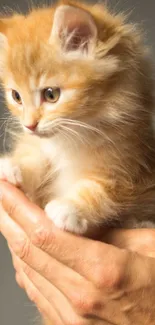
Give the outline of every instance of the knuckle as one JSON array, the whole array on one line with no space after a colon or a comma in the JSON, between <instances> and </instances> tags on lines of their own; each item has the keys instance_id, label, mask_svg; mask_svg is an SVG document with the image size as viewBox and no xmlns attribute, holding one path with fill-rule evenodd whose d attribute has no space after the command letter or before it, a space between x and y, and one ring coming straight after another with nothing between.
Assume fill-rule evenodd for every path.
<instances>
[{"instance_id":1,"label":"knuckle","mask_svg":"<svg viewBox=\"0 0 155 325\"><path fill-rule=\"evenodd\" d=\"M102 267L99 265L100 266L96 266L94 270L94 283L96 287L97 288L99 289L103 287L103 277L104 275Z\"/></svg>"},{"instance_id":2,"label":"knuckle","mask_svg":"<svg viewBox=\"0 0 155 325\"><path fill-rule=\"evenodd\" d=\"M105 279L104 283L104 287L106 287L108 289L114 290L118 288L119 288L120 284L121 277L120 276L119 270L118 269L112 270L114 269L110 270L109 269L109 274Z\"/></svg>"},{"instance_id":3,"label":"knuckle","mask_svg":"<svg viewBox=\"0 0 155 325\"><path fill-rule=\"evenodd\" d=\"M93 278L93 282L97 289L102 290L104 289L113 290L121 286L124 278L125 269L127 265L128 261L128 255L126 251L121 250L121 254L118 250L114 251L113 247L109 249L108 253L103 259L103 254L102 247L101 245L97 243L93 248L95 258L93 272L92 276Z\"/></svg>"},{"instance_id":4,"label":"knuckle","mask_svg":"<svg viewBox=\"0 0 155 325\"><path fill-rule=\"evenodd\" d=\"M24 264L22 269L25 274L26 274L29 279L31 279L33 275L33 270L26 264Z\"/></svg>"},{"instance_id":5,"label":"knuckle","mask_svg":"<svg viewBox=\"0 0 155 325\"><path fill-rule=\"evenodd\" d=\"M16 271L18 272L20 270L21 266L22 265L18 265L21 263L17 262L17 260L13 254L12 259L13 265Z\"/></svg>"},{"instance_id":6,"label":"knuckle","mask_svg":"<svg viewBox=\"0 0 155 325\"><path fill-rule=\"evenodd\" d=\"M24 286L22 278L19 273L16 273L16 281L18 285L22 288L24 288Z\"/></svg>"},{"instance_id":7,"label":"knuckle","mask_svg":"<svg viewBox=\"0 0 155 325\"><path fill-rule=\"evenodd\" d=\"M49 246L49 244L51 241L51 235L49 231L50 230L48 230L44 227L45 228L41 227L38 227L33 233L31 237L31 241L33 245L39 248L44 250L45 249Z\"/></svg>"},{"instance_id":8,"label":"knuckle","mask_svg":"<svg viewBox=\"0 0 155 325\"><path fill-rule=\"evenodd\" d=\"M84 316L85 315L92 314L96 308L97 304L97 302L95 298L90 296L88 293L79 293L75 295L73 299L73 303L74 307L79 313L80 314Z\"/></svg>"},{"instance_id":9,"label":"knuckle","mask_svg":"<svg viewBox=\"0 0 155 325\"><path fill-rule=\"evenodd\" d=\"M36 304L38 303L37 294L36 290L35 289L31 287L27 287L26 290L28 296L30 300Z\"/></svg>"},{"instance_id":10,"label":"knuckle","mask_svg":"<svg viewBox=\"0 0 155 325\"><path fill-rule=\"evenodd\" d=\"M14 216L16 216L19 212L19 204L14 203L10 203L12 204L8 205L7 210L8 215L12 218L14 218Z\"/></svg>"},{"instance_id":11,"label":"knuckle","mask_svg":"<svg viewBox=\"0 0 155 325\"><path fill-rule=\"evenodd\" d=\"M15 244L14 242L14 248L13 248L16 255L18 255L20 259L25 261L28 258L30 250L30 244L28 240L29 239L23 238L21 238L17 240Z\"/></svg>"},{"instance_id":12,"label":"knuckle","mask_svg":"<svg viewBox=\"0 0 155 325\"><path fill-rule=\"evenodd\" d=\"M121 276L120 267L116 265L112 264L111 265L107 265L107 267L101 265L97 267L95 272L94 273L94 283L96 287L96 288L101 290L103 289L114 290L120 286L122 276L121 278Z\"/></svg>"},{"instance_id":13,"label":"knuckle","mask_svg":"<svg viewBox=\"0 0 155 325\"><path fill-rule=\"evenodd\" d=\"M42 317L43 316L46 320L47 311L45 306L39 303L39 300L36 305L36 306L38 310ZM48 324L49 325L49 323L45 324L47 325Z\"/></svg>"}]
</instances>

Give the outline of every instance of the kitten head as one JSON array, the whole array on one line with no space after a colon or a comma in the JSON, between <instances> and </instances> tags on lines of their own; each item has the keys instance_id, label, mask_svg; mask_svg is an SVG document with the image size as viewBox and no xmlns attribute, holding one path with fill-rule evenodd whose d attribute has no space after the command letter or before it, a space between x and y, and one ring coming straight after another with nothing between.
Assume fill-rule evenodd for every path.
<instances>
[{"instance_id":1,"label":"kitten head","mask_svg":"<svg viewBox=\"0 0 155 325\"><path fill-rule=\"evenodd\" d=\"M133 86L135 95L137 87L135 75L140 68L139 63L141 53L138 36L133 31L132 26L125 25L121 16L111 15L106 8L98 5L90 6L71 2L67 2L51 8L33 10L27 16L17 15L0 19L0 75L5 91L9 109L17 116L26 130L34 131L38 134L48 136L52 134L53 130L58 130L60 126L67 127L67 123L85 122L90 125L95 125L101 121L106 124L119 120L126 104L125 99L122 106L121 98L122 86L130 91ZM120 105L115 105L118 100Z\"/></svg>"}]
</instances>

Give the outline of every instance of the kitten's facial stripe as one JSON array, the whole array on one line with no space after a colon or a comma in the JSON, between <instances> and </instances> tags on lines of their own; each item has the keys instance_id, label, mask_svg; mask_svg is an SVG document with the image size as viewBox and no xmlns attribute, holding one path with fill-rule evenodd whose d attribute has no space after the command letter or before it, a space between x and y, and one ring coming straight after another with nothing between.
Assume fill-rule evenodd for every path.
<instances>
[{"instance_id":1,"label":"kitten's facial stripe","mask_svg":"<svg viewBox=\"0 0 155 325\"><path fill-rule=\"evenodd\" d=\"M47 77L49 76L44 75L41 77L38 85L38 89L52 88L56 87L61 88L61 84L62 85L64 80L62 79L64 79L62 74L61 73L61 77L57 76L55 76L51 78Z\"/></svg>"},{"instance_id":2,"label":"kitten's facial stripe","mask_svg":"<svg viewBox=\"0 0 155 325\"><path fill-rule=\"evenodd\" d=\"M47 80L47 75L45 74L41 76L39 82L38 88L41 89L45 88ZM53 86L53 83L52 84Z\"/></svg>"},{"instance_id":3,"label":"kitten's facial stripe","mask_svg":"<svg viewBox=\"0 0 155 325\"><path fill-rule=\"evenodd\" d=\"M8 42L6 36L4 34L0 33L0 51L7 48L8 44Z\"/></svg>"},{"instance_id":4,"label":"kitten's facial stripe","mask_svg":"<svg viewBox=\"0 0 155 325\"><path fill-rule=\"evenodd\" d=\"M39 108L41 104L41 94L39 90L35 92L34 97L34 104L36 108L36 109L40 109Z\"/></svg>"},{"instance_id":5,"label":"kitten's facial stripe","mask_svg":"<svg viewBox=\"0 0 155 325\"><path fill-rule=\"evenodd\" d=\"M29 80L29 86L31 90L31 91L35 91L36 89L36 81L34 77L30 77Z\"/></svg>"}]
</instances>

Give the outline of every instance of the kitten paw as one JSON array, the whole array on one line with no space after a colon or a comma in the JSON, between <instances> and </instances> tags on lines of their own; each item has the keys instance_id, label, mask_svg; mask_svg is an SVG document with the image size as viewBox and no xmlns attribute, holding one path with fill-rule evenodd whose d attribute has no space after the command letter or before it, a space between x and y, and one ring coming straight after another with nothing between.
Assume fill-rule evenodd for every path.
<instances>
[{"instance_id":1,"label":"kitten paw","mask_svg":"<svg viewBox=\"0 0 155 325\"><path fill-rule=\"evenodd\" d=\"M66 200L66 201L53 200L46 205L45 210L45 211L48 216L58 228L71 232L78 234L83 234L86 232L88 227L86 219L82 218L78 212L78 210L75 205L71 202Z\"/></svg>"},{"instance_id":2,"label":"kitten paw","mask_svg":"<svg viewBox=\"0 0 155 325\"><path fill-rule=\"evenodd\" d=\"M11 159L7 158L1 158L0 161L0 179L3 180L7 181L16 186L20 186L22 182L22 177L20 168L12 163Z\"/></svg>"}]
</instances>

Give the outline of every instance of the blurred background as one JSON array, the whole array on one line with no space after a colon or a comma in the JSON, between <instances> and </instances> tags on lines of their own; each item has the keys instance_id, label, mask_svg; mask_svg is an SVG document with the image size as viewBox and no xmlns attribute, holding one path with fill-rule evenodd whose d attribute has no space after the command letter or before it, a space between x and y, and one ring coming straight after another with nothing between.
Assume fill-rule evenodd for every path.
<instances>
[{"instance_id":1,"label":"blurred background","mask_svg":"<svg viewBox=\"0 0 155 325\"><path fill-rule=\"evenodd\" d=\"M34 305L30 303L25 294L17 285L15 281L15 276L14 271L12 265L11 258L5 241L0 234L0 325L24 325L37 324L39 319ZM154 62L155 48L155 0L108 0L110 7L117 11L124 10L128 13L130 13L130 20L141 23L145 31L146 37L146 42L151 46L152 50L152 58ZM4 13L9 11L9 8L19 11L24 12L26 11L32 1L30 0L26 1L22 0L0 0L0 12ZM3 119L5 115L5 110L3 101L0 92L0 148L1 152L5 150L9 144L7 140L6 133L6 129L7 125L5 124ZM44 4L44 1L35 1L33 0L33 4Z\"/></svg>"}]
</instances>

